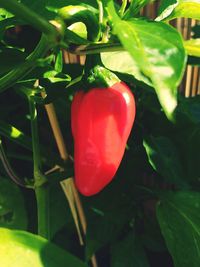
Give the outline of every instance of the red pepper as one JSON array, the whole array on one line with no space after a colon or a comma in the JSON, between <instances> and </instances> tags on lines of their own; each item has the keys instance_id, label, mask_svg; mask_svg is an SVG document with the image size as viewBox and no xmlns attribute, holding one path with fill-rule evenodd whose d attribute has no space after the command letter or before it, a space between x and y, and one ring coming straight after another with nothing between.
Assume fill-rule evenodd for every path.
<instances>
[{"instance_id":1,"label":"red pepper","mask_svg":"<svg viewBox=\"0 0 200 267\"><path fill-rule=\"evenodd\" d=\"M103 189L114 177L122 159L125 149L127 140L131 131L135 116L135 104L134 97L127 85L122 82L118 82L108 88L94 88L86 92L80 91L75 94L72 104L72 132L74 139L74 153L75 175L75 182L78 189L83 195L88 196L94 195Z\"/></svg>"}]
</instances>

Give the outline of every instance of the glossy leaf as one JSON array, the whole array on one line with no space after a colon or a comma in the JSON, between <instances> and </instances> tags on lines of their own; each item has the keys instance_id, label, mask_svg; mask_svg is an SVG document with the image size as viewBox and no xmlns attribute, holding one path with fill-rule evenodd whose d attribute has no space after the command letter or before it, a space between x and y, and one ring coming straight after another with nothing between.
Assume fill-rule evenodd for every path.
<instances>
[{"instance_id":1,"label":"glossy leaf","mask_svg":"<svg viewBox=\"0 0 200 267\"><path fill-rule=\"evenodd\" d=\"M155 137L151 136L151 137L145 139L143 143L144 147L145 147L149 162L155 171L156 171L163 176L166 180L167 181L172 183L179 184L183 183L184 175L179 156L178 152L174 144L166 137Z\"/></svg>"},{"instance_id":2,"label":"glossy leaf","mask_svg":"<svg viewBox=\"0 0 200 267\"><path fill-rule=\"evenodd\" d=\"M25 208L24 201L22 194L17 186L11 181L4 178L0 177L0 227L4 227L14 229L19 229L26 230L27 226L27 216Z\"/></svg>"},{"instance_id":3,"label":"glossy leaf","mask_svg":"<svg viewBox=\"0 0 200 267\"><path fill-rule=\"evenodd\" d=\"M0 8L0 21L5 20L5 19L13 17L13 15L9 12L3 8Z\"/></svg>"},{"instance_id":4,"label":"glossy leaf","mask_svg":"<svg viewBox=\"0 0 200 267\"><path fill-rule=\"evenodd\" d=\"M55 71L58 73L62 72L63 66L63 53L61 49L57 54L56 56L55 65Z\"/></svg>"},{"instance_id":5,"label":"glossy leaf","mask_svg":"<svg viewBox=\"0 0 200 267\"><path fill-rule=\"evenodd\" d=\"M112 246L111 251L111 267L149 267L148 260L138 238L131 232L126 238Z\"/></svg>"},{"instance_id":6,"label":"glossy leaf","mask_svg":"<svg viewBox=\"0 0 200 267\"><path fill-rule=\"evenodd\" d=\"M143 82L150 86L152 86L152 82L149 80L147 76L146 76L141 72L140 72L136 63L133 59L131 55L126 51L119 51L117 52L111 52L101 53L101 60L105 67L113 71L125 74L128 74L133 76L138 80Z\"/></svg>"},{"instance_id":7,"label":"glossy leaf","mask_svg":"<svg viewBox=\"0 0 200 267\"><path fill-rule=\"evenodd\" d=\"M188 54L188 55L193 56L200 57L200 38L198 39L194 39L188 40L184 42L184 46Z\"/></svg>"},{"instance_id":8,"label":"glossy leaf","mask_svg":"<svg viewBox=\"0 0 200 267\"><path fill-rule=\"evenodd\" d=\"M66 251L63 250L52 243L49 242L45 239L27 232L10 230L4 228L0 228L0 266L13 267L11 266L30 267L28 266L35 267L64 267L68 266L81 267L87 267L84 263Z\"/></svg>"},{"instance_id":9,"label":"glossy leaf","mask_svg":"<svg viewBox=\"0 0 200 267\"><path fill-rule=\"evenodd\" d=\"M82 38L87 39L87 29L84 23L80 22L77 22L72 24L67 28L71 31L78 35Z\"/></svg>"},{"instance_id":10,"label":"glossy leaf","mask_svg":"<svg viewBox=\"0 0 200 267\"><path fill-rule=\"evenodd\" d=\"M200 250L199 252L200 243L200 193L194 192L177 192L175 193L170 193L162 194L161 199L157 206L157 216L161 229L161 230L166 242L166 244L173 258L174 264L175 267L186 267L190 266L195 267L199 267L200 259Z\"/></svg>"},{"instance_id":11,"label":"glossy leaf","mask_svg":"<svg viewBox=\"0 0 200 267\"><path fill-rule=\"evenodd\" d=\"M137 19L133 19L126 21L121 20L108 4L108 10L110 10L110 16L113 22L113 30L120 40L125 49L129 52L137 67L137 72L140 72L150 79L156 91L159 100L167 116L171 120L173 120L173 113L177 105L177 87L181 80L185 66L186 58L182 40L178 32L172 27L161 22L153 22Z\"/></svg>"},{"instance_id":12,"label":"glossy leaf","mask_svg":"<svg viewBox=\"0 0 200 267\"><path fill-rule=\"evenodd\" d=\"M172 0L168 1L164 0L163 1L161 5L161 10L160 14L156 19L157 21L164 20L171 20L180 17L190 18L199 20L200 18L200 1L198 0ZM166 9L162 8L167 5ZM168 4L169 2L169 6Z\"/></svg>"},{"instance_id":13,"label":"glossy leaf","mask_svg":"<svg viewBox=\"0 0 200 267\"><path fill-rule=\"evenodd\" d=\"M176 6L177 6L178 2L177 0L162 0L159 7L158 14L159 14L157 18L155 19L158 21L164 20L166 18L172 13Z\"/></svg>"}]
</instances>

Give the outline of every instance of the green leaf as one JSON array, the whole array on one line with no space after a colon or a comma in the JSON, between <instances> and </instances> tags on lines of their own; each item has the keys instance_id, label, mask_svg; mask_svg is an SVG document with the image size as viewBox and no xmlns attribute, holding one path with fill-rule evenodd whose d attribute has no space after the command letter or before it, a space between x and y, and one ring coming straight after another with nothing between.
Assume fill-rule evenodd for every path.
<instances>
[{"instance_id":1,"label":"green leaf","mask_svg":"<svg viewBox=\"0 0 200 267\"><path fill-rule=\"evenodd\" d=\"M188 55L193 56L200 57L200 38L196 39L194 39L188 40L184 42L184 46L188 54Z\"/></svg>"},{"instance_id":2,"label":"green leaf","mask_svg":"<svg viewBox=\"0 0 200 267\"><path fill-rule=\"evenodd\" d=\"M186 170L187 178L188 180L194 184L199 184L200 170L199 158L200 144L200 124L193 126L189 126L184 127L186 125L184 123L183 126L184 128L180 130L178 137L178 141L180 142L182 149L182 153L183 153L182 157L184 158L184 165Z\"/></svg>"},{"instance_id":3,"label":"green leaf","mask_svg":"<svg viewBox=\"0 0 200 267\"><path fill-rule=\"evenodd\" d=\"M78 22L71 24L68 28L68 29L81 37L81 38L86 39L87 39L87 29L84 23L80 22Z\"/></svg>"},{"instance_id":4,"label":"green leaf","mask_svg":"<svg viewBox=\"0 0 200 267\"><path fill-rule=\"evenodd\" d=\"M196 125L200 124L200 104L199 106L200 100L200 95L196 95L196 96L184 98L183 96L179 98L179 104L177 110L177 123L182 124L184 128L185 126L187 121L188 121L193 124L197 124Z\"/></svg>"},{"instance_id":5,"label":"green leaf","mask_svg":"<svg viewBox=\"0 0 200 267\"><path fill-rule=\"evenodd\" d=\"M8 267L18 266L23 267L58 267L74 266L75 267L87 267L84 263L74 256L55 245L49 242L45 239L27 232L21 231L17 231L0 228L0 265Z\"/></svg>"},{"instance_id":6,"label":"green leaf","mask_svg":"<svg viewBox=\"0 0 200 267\"><path fill-rule=\"evenodd\" d=\"M29 150L30 151L32 151L32 139L28 136L23 133L23 132L12 125L11 125L0 120L0 135L4 136L5 137L19 145ZM51 167L53 163L54 165L56 161L59 165L61 163L59 158L50 150L45 146L41 145L40 147L42 154L42 159L44 163Z\"/></svg>"},{"instance_id":7,"label":"green leaf","mask_svg":"<svg viewBox=\"0 0 200 267\"><path fill-rule=\"evenodd\" d=\"M49 1L45 0L36 0L32 1L28 0L21 0L22 3L27 6L32 10L36 11L37 13L41 15L45 18L49 20L55 18L55 13L52 12L52 9L51 11L46 8Z\"/></svg>"},{"instance_id":8,"label":"green leaf","mask_svg":"<svg viewBox=\"0 0 200 267\"><path fill-rule=\"evenodd\" d=\"M200 58L191 56L189 56L188 59L188 64L194 66L200 66Z\"/></svg>"},{"instance_id":9,"label":"green leaf","mask_svg":"<svg viewBox=\"0 0 200 267\"><path fill-rule=\"evenodd\" d=\"M5 20L5 19L13 17L13 14L12 14L3 8L0 8L0 21Z\"/></svg>"},{"instance_id":10,"label":"green leaf","mask_svg":"<svg viewBox=\"0 0 200 267\"><path fill-rule=\"evenodd\" d=\"M0 48L0 62L2 62L4 63L0 65L0 76L6 74L4 73L8 72L14 68L18 66L22 63L23 63L26 57L25 53L22 52L22 51L12 48Z\"/></svg>"},{"instance_id":11,"label":"green leaf","mask_svg":"<svg viewBox=\"0 0 200 267\"><path fill-rule=\"evenodd\" d=\"M18 187L12 182L4 178L0 177L0 227L4 227L14 229L19 229L26 230L27 228L27 216L24 203L23 197Z\"/></svg>"},{"instance_id":12,"label":"green leaf","mask_svg":"<svg viewBox=\"0 0 200 267\"><path fill-rule=\"evenodd\" d=\"M161 229L161 230L166 242L166 244L173 258L174 264L175 267L186 267L190 266L195 267L199 267L200 261L200 194L195 192L179 192L175 193L167 193L161 196L161 200L157 206L157 216Z\"/></svg>"},{"instance_id":13,"label":"green leaf","mask_svg":"<svg viewBox=\"0 0 200 267\"><path fill-rule=\"evenodd\" d=\"M167 17L171 14L176 6L177 6L178 2L177 0L162 0L159 7L158 14L159 14L157 18L155 19L158 21L164 20Z\"/></svg>"},{"instance_id":14,"label":"green leaf","mask_svg":"<svg viewBox=\"0 0 200 267\"><path fill-rule=\"evenodd\" d=\"M181 36L174 28L161 22L154 22L138 19L132 19L128 21L122 21L108 4L109 15L113 22L113 32L117 35L125 49L130 53L138 69L138 73L140 72L150 79L157 94L159 100L167 116L170 120L174 120L173 113L177 105L177 88L182 78L185 67L186 57Z\"/></svg>"},{"instance_id":15,"label":"green leaf","mask_svg":"<svg viewBox=\"0 0 200 267\"><path fill-rule=\"evenodd\" d=\"M17 25L21 25L25 24L25 23L14 17L9 17L3 20L0 19L0 39L3 39L4 34L6 29L11 28L9 27L13 27Z\"/></svg>"},{"instance_id":16,"label":"green leaf","mask_svg":"<svg viewBox=\"0 0 200 267\"><path fill-rule=\"evenodd\" d=\"M191 130L188 136L188 142L186 146L188 154L187 152L188 158L187 156L188 168L188 174L191 180L196 181L194 182L199 183L200 171L199 157L200 145L200 127L196 127L192 130Z\"/></svg>"},{"instance_id":17,"label":"green leaf","mask_svg":"<svg viewBox=\"0 0 200 267\"><path fill-rule=\"evenodd\" d=\"M168 1L168 2L172 2L172 4L162 11L158 17L155 19L158 21L163 20L167 20L167 21L180 17L190 18L198 20L200 20L200 1L198 0L178 0L176 1L172 0ZM163 0L163 2L167 2L166 0ZM167 3L163 4L166 5L166 4Z\"/></svg>"},{"instance_id":18,"label":"green leaf","mask_svg":"<svg viewBox=\"0 0 200 267\"><path fill-rule=\"evenodd\" d=\"M63 66L63 55L62 50L59 50L59 51L56 56L55 65L55 71L58 73L62 72Z\"/></svg>"},{"instance_id":19,"label":"green leaf","mask_svg":"<svg viewBox=\"0 0 200 267\"><path fill-rule=\"evenodd\" d=\"M110 69L110 70L125 74L128 74L133 76L138 80L143 82L150 86L152 86L152 84L148 77L143 74L139 69L136 63L133 59L131 55L126 51L119 51L117 52L109 52L101 53L101 58L102 62L106 68Z\"/></svg>"},{"instance_id":20,"label":"green leaf","mask_svg":"<svg viewBox=\"0 0 200 267\"><path fill-rule=\"evenodd\" d=\"M128 19L132 17L134 17L134 15L135 15L139 12L141 8L148 4L150 2L152 2L152 0L132 0L128 9L124 15L123 17L124 19Z\"/></svg>"},{"instance_id":21,"label":"green leaf","mask_svg":"<svg viewBox=\"0 0 200 267\"><path fill-rule=\"evenodd\" d=\"M4 136L18 144L26 148L31 151L32 151L32 143L31 138L27 136L20 130L9 124L2 121L0 121L0 135Z\"/></svg>"},{"instance_id":22,"label":"green leaf","mask_svg":"<svg viewBox=\"0 0 200 267\"><path fill-rule=\"evenodd\" d=\"M143 142L144 147L145 147L149 162L155 171L156 171L163 176L166 180L166 181L180 185L180 184L184 184L183 179L184 179L184 175L183 171L178 152L175 146L171 141L171 140L166 137L155 137L151 136L151 137L145 139Z\"/></svg>"},{"instance_id":23,"label":"green leaf","mask_svg":"<svg viewBox=\"0 0 200 267\"><path fill-rule=\"evenodd\" d=\"M51 71L46 71L43 76L44 76L44 78L48 79L51 83L64 82L68 83L69 81L70 83L71 77L70 79L69 75L61 73L57 73L57 71L53 70L49 70Z\"/></svg>"},{"instance_id":24,"label":"green leaf","mask_svg":"<svg viewBox=\"0 0 200 267\"><path fill-rule=\"evenodd\" d=\"M49 205L50 213L50 235L52 239L54 236L63 226L68 224L70 220L72 221L71 211L70 210L65 196L60 185L60 181L65 179L68 174L64 173L57 172L57 173L49 175L47 177L49 181L50 186L49 191L49 196L50 201Z\"/></svg>"},{"instance_id":25,"label":"green leaf","mask_svg":"<svg viewBox=\"0 0 200 267\"><path fill-rule=\"evenodd\" d=\"M97 5L97 1L95 0L81 0L83 1L75 0L58 0L60 1L54 0L48 0L46 4L46 8L49 10L57 12L60 8L70 5L81 5L86 7L93 11L96 11L98 6ZM36 0L39 1L41 0Z\"/></svg>"},{"instance_id":26,"label":"green leaf","mask_svg":"<svg viewBox=\"0 0 200 267\"><path fill-rule=\"evenodd\" d=\"M97 197L90 199L88 204L90 208L90 212L87 217L88 217L88 222L86 238L86 258L90 259L93 254L99 249L105 245L113 241L119 234L122 229L134 216L133 208L133 204L128 196L122 193L122 186L118 187L115 186L113 189L113 185L105 190ZM112 194L112 201L109 200Z\"/></svg>"},{"instance_id":27,"label":"green leaf","mask_svg":"<svg viewBox=\"0 0 200 267\"><path fill-rule=\"evenodd\" d=\"M193 37L194 38L200 38L200 25L198 22L196 25L192 27Z\"/></svg>"},{"instance_id":28,"label":"green leaf","mask_svg":"<svg viewBox=\"0 0 200 267\"><path fill-rule=\"evenodd\" d=\"M148 260L138 238L131 232L126 238L112 246L111 251L111 267L149 267Z\"/></svg>"}]
</instances>

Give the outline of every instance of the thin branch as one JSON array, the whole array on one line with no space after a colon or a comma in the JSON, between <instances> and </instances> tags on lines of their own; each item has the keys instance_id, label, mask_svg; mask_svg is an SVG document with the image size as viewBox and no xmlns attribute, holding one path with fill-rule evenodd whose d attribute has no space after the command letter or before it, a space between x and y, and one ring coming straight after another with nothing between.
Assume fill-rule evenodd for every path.
<instances>
[{"instance_id":1,"label":"thin branch","mask_svg":"<svg viewBox=\"0 0 200 267\"><path fill-rule=\"evenodd\" d=\"M9 162L6 155L2 144L2 140L0 138L0 158L4 167L6 172L13 182L14 182L18 185L26 188L33 188L33 187L26 185L24 181L23 181L16 175Z\"/></svg>"}]
</instances>

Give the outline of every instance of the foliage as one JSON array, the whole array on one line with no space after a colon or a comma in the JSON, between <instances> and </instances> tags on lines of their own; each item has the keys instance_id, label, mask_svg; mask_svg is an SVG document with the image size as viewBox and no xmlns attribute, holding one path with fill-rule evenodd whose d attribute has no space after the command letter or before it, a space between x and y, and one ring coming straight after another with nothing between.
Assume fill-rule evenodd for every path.
<instances>
[{"instance_id":1,"label":"foliage","mask_svg":"<svg viewBox=\"0 0 200 267\"><path fill-rule=\"evenodd\" d=\"M172 20L181 17L200 20L200 0L162 0L155 20L140 15L140 10L153 1L141 0L124 1L102 0L71 1L39 0L32 1L0 0L0 139L1 143L0 156L0 227L0 266L7 266L38 266L87 266L92 256L96 254L99 266L123 267L127 266L148 267L157 264L177 267L200 266L199 250L200 244L200 166L199 162L200 140L200 96L185 99L178 90L188 63L198 65L200 56L198 26L192 39L184 40L180 33L168 23ZM135 96L137 108L136 121L132 130L122 162L113 182L100 193L92 197L81 197L87 220L87 231L84 248L80 247L70 208L60 185L60 181L73 176L73 143L70 125L71 121L70 106L76 90L91 88L88 77L97 63L112 71L122 80L128 84ZM50 103L54 104L70 158L67 163L60 159L51 129L43 106ZM84 66L66 62L66 50L75 56L86 55L86 62ZM21 180L25 183L25 187L20 187L12 182ZM50 174L45 172L59 165L58 170ZM158 255L165 255L160 264Z\"/></svg>"}]
</instances>

